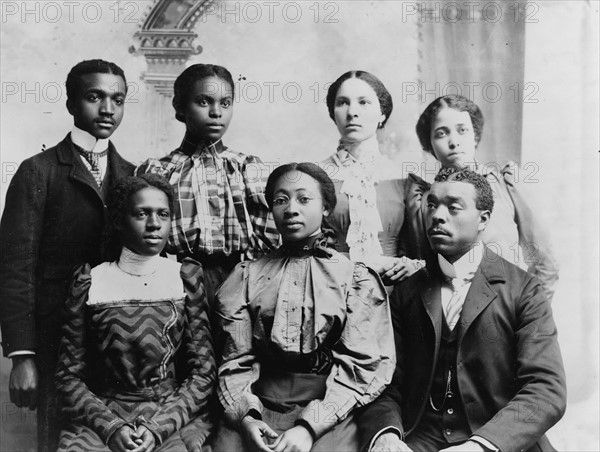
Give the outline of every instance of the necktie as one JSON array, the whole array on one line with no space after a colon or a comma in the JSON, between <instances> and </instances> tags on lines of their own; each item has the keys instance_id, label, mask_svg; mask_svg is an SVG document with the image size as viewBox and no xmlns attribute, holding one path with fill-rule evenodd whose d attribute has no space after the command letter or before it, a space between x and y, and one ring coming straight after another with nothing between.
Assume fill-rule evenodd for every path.
<instances>
[{"instance_id":1,"label":"necktie","mask_svg":"<svg viewBox=\"0 0 600 452\"><path fill-rule=\"evenodd\" d=\"M450 286L452 290L452 294L450 299L444 310L445 319L451 331L453 330L457 323L458 323L466 295L464 292L464 286L472 281L473 275L470 275L466 278L453 278L447 277L446 281Z\"/></svg>"},{"instance_id":2,"label":"necktie","mask_svg":"<svg viewBox=\"0 0 600 452\"><path fill-rule=\"evenodd\" d=\"M89 169L99 187L101 188L103 180L103 175L99 163L101 158L106 156L108 152L108 149L100 153L96 153L91 151L87 151L78 146L75 146L76 150L81 154L90 165Z\"/></svg>"}]
</instances>

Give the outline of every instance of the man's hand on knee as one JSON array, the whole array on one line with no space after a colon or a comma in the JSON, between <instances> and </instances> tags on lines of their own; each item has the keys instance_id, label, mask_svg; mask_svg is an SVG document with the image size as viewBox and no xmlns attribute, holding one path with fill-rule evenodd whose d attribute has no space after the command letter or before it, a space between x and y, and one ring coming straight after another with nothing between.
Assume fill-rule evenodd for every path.
<instances>
[{"instance_id":1,"label":"man's hand on knee","mask_svg":"<svg viewBox=\"0 0 600 452\"><path fill-rule=\"evenodd\" d=\"M35 409L37 405L38 377L37 369L33 357L29 355L24 357L17 356L12 358L13 365L9 381L9 387L10 399L17 407L25 407L31 409Z\"/></svg>"}]
</instances>

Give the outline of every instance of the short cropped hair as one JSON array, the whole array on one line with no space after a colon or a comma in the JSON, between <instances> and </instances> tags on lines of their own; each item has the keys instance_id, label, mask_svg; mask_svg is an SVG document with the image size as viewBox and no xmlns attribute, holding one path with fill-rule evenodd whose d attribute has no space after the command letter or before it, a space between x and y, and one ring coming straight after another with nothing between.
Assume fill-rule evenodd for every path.
<instances>
[{"instance_id":1,"label":"short cropped hair","mask_svg":"<svg viewBox=\"0 0 600 452\"><path fill-rule=\"evenodd\" d=\"M494 205L493 193L490 185L485 177L475 172L465 168L460 169L449 167L442 167L435 177L435 182L450 182L452 181L468 183L474 186L476 193L476 208L481 211L486 210L492 213Z\"/></svg>"},{"instance_id":2,"label":"short cropped hair","mask_svg":"<svg viewBox=\"0 0 600 452\"><path fill-rule=\"evenodd\" d=\"M122 78L124 82L126 92L127 90L127 81L123 70L119 66L114 63L99 59L94 59L90 60L85 60L80 62L71 69L67 77L66 84L67 99L73 99L77 94L81 85L81 77L85 75L97 73L109 74L113 74Z\"/></svg>"},{"instance_id":3,"label":"short cropped hair","mask_svg":"<svg viewBox=\"0 0 600 452\"><path fill-rule=\"evenodd\" d=\"M104 232L102 247L102 256L105 261L113 261L117 260L121 252L123 245L118 227L124 214L125 214L129 201L134 194L145 188L152 187L164 192L167 197L171 214L173 216L175 195L172 187L165 178L156 174L149 173L136 176L131 176L120 179L112 185L107 202L108 214L108 220Z\"/></svg>"},{"instance_id":4,"label":"short cropped hair","mask_svg":"<svg viewBox=\"0 0 600 452\"><path fill-rule=\"evenodd\" d=\"M393 103L391 95L382 82L375 76L368 72L359 70L352 70L354 71L349 71L340 76L329 88L327 93L326 102L331 120L335 121L334 112L336 96L342 84L347 80L351 78L356 78L361 80L368 84L373 89L377 96L380 104L381 113L386 117L379 128L383 128L387 122L393 110Z\"/></svg>"},{"instance_id":5,"label":"short cropped hair","mask_svg":"<svg viewBox=\"0 0 600 452\"><path fill-rule=\"evenodd\" d=\"M298 171L310 176L318 182L325 209L332 212L336 205L337 201L335 191L335 187L332 181L325 171L316 164L308 162L303 162L299 163L294 162L278 166L269 176L266 184L265 195L268 206L272 210L273 206L275 187L278 180L287 173L294 171Z\"/></svg>"},{"instance_id":6,"label":"short cropped hair","mask_svg":"<svg viewBox=\"0 0 600 452\"><path fill-rule=\"evenodd\" d=\"M478 145L482 136L484 124L484 118L479 106L464 96L453 94L439 97L429 104L419 118L416 126L416 130L419 140L424 151L434 154L431 142L431 133L432 125L439 111L444 108L451 108L461 112L466 111L470 116L474 131L476 145Z\"/></svg>"},{"instance_id":7,"label":"short cropped hair","mask_svg":"<svg viewBox=\"0 0 600 452\"><path fill-rule=\"evenodd\" d=\"M183 71L177 78L174 84L174 96L172 102L175 112L176 119L181 122L185 122L185 117L178 112L183 111L186 102L190 100L191 91L195 83L199 80L210 77L216 77L222 79L231 86L232 94L234 94L234 83L231 73L225 68L219 65L207 64L194 64Z\"/></svg>"}]
</instances>

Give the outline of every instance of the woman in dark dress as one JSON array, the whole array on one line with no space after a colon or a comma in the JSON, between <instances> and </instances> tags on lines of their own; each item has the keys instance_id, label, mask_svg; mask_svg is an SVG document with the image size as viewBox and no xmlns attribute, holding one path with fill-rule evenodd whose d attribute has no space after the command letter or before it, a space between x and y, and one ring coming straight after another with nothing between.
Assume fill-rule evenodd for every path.
<instances>
[{"instance_id":1,"label":"woman in dark dress","mask_svg":"<svg viewBox=\"0 0 600 452\"><path fill-rule=\"evenodd\" d=\"M419 178L398 178L397 166L380 154L377 131L383 129L391 114L393 107L391 96L381 81L373 75L364 71L349 71L341 76L330 86L327 96L327 108L341 135L337 151L320 164L334 181L338 203L326 223L336 232L339 250L355 262L363 262L378 272L386 284L392 284L408 277L424 265L418 254L419 248L413 248L408 226L405 222L406 213L415 190L419 191L419 187L422 182Z\"/></svg>"},{"instance_id":2,"label":"woman in dark dress","mask_svg":"<svg viewBox=\"0 0 600 452\"><path fill-rule=\"evenodd\" d=\"M113 189L109 209L110 218L105 251L106 262L92 268L86 264L77 271L65 309L65 315L56 380L64 411L71 421L61 432L59 451L65 451L199 451L211 430L207 405L214 391L216 373L201 266L188 259L181 264L159 256L165 245L170 231L173 194L170 185L160 176L150 174L122 179Z\"/></svg>"}]
</instances>

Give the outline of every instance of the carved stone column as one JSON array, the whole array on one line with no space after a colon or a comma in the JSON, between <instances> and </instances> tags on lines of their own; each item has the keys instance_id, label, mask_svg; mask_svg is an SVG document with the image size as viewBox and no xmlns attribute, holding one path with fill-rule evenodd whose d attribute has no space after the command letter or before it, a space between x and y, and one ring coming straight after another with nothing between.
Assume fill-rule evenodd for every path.
<instances>
[{"instance_id":1,"label":"carved stone column","mask_svg":"<svg viewBox=\"0 0 600 452\"><path fill-rule=\"evenodd\" d=\"M140 28L134 35L134 39L139 43L130 47L130 52L135 55L143 55L146 59L148 70L142 74L142 81L154 89L149 89L145 101L147 106L145 110L147 117L146 143L148 154L163 155L169 150L164 148L168 141L169 129L173 128L174 118L170 124L168 119L174 117L171 105L174 81L183 70L190 56L201 54L202 46L194 44L197 34L192 31L197 21L215 0L155 0Z\"/></svg>"}]
</instances>

